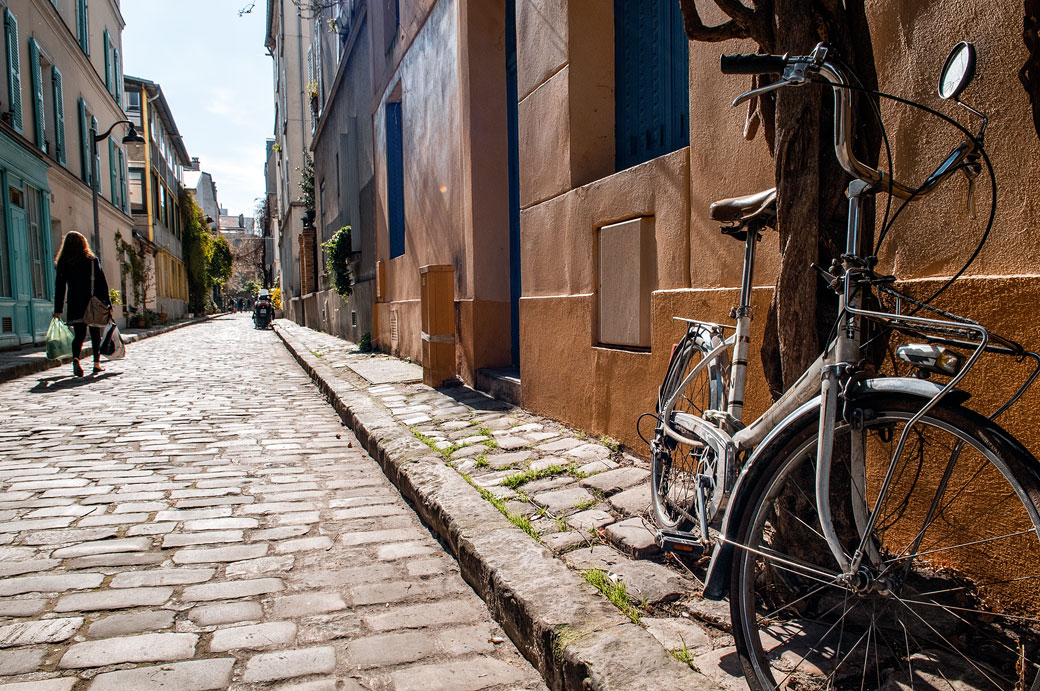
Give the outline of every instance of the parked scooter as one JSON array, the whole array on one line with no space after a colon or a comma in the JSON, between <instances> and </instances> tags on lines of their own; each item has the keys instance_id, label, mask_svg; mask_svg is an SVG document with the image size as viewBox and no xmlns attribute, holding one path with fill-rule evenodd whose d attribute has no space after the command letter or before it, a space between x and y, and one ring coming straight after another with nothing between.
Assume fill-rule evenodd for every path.
<instances>
[{"instance_id":1,"label":"parked scooter","mask_svg":"<svg viewBox=\"0 0 1040 691\"><path fill-rule=\"evenodd\" d=\"M261 294L254 305L253 314L254 328L261 329L273 328L274 308L267 296Z\"/></svg>"}]
</instances>

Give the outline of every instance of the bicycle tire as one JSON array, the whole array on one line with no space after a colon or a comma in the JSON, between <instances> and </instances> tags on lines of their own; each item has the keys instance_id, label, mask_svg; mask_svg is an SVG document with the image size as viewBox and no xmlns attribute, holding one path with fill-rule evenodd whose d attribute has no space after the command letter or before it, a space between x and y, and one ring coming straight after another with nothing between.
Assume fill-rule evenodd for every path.
<instances>
[{"instance_id":1,"label":"bicycle tire","mask_svg":"<svg viewBox=\"0 0 1040 691\"><path fill-rule=\"evenodd\" d=\"M655 435L655 451L652 455L651 501L656 522L661 529L688 532L696 529L697 523L692 507L695 495L695 475L716 461L714 453L708 448L696 449L678 442L664 434L659 421ZM723 353L686 385L674 410L701 415L707 410L724 410L729 363L728 353ZM720 338L700 329L689 329L673 352L669 366L659 392L657 407L658 417L663 413L662 409L689 373L713 348L721 343Z\"/></svg>"},{"instance_id":2,"label":"bicycle tire","mask_svg":"<svg viewBox=\"0 0 1040 691\"><path fill-rule=\"evenodd\" d=\"M770 460L741 518L731 575L731 613L738 654L750 688L860 688L1031 689L1040 678L1040 463L1000 427L964 407L939 405L913 427L871 536L872 556L854 582L835 581L837 562L820 534L812 479L819 424L809 419ZM851 477L847 454L851 425L838 423L829 495L840 541L846 554L852 553L865 524L850 516L852 503L860 500L871 509L901 429L924 402L910 396L888 395L855 402L864 415L866 448L862 488Z\"/></svg>"}]
</instances>

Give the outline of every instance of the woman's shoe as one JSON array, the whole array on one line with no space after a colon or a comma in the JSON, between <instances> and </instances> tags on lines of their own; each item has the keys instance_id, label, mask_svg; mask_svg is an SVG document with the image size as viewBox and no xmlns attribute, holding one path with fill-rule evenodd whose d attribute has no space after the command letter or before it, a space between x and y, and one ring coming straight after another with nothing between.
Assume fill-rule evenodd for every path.
<instances>
[{"instance_id":1,"label":"woman's shoe","mask_svg":"<svg viewBox=\"0 0 1040 691\"><path fill-rule=\"evenodd\" d=\"M73 368L74 376L79 377L83 376L84 372L81 366L79 361L74 359L72 362Z\"/></svg>"},{"instance_id":2,"label":"woman's shoe","mask_svg":"<svg viewBox=\"0 0 1040 691\"><path fill-rule=\"evenodd\" d=\"M95 375L103 372L105 370L101 367L99 362L95 362L92 371L92 375Z\"/></svg>"}]
</instances>

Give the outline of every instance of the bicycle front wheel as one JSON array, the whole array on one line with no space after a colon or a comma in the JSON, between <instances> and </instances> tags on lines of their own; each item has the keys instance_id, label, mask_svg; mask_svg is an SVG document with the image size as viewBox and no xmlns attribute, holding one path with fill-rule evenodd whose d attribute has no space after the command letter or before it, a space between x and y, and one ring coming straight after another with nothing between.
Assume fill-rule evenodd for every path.
<instances>
[{"instance_id":1,"label":"bicycle front wheel","mask_svg":"<svg viewBox=\"0 0 1040 691\"><path fill-rule=\"evenodd\" d=\"M999 427L971 411L956 407L937 407L912 427L886 494L878 497L896 444L908 421L923 404L917 399L889 395L859 403L866 419L861 432L844 423L837 427L829 494L833 523L846 556L856 552L869 512L877 505L879 517L867 541L861 569L849 578L843 575L822 534L815 493L817 422L809 422L771 459L741 521L731 581L731 611L737 646L749 685L754 689L1033 689L1040 680L1040 488L1036 460Z\"/></svg>"},{"instance_id":2,"label":"bicycle front wheel","mask_svg":"<svg viewBox=\"0 0 1040 691\"><path fill-rule=\"evenodd\" d=\"M652 457L651 498L657 525L665 530L688 531L695 529L697 522L696 511L698 475L715 476L715 463L720 462L713 450L705 444L692 446L678 442L664 433L661 426L667 421L661 420L655 434L655 451ZM688 376L714 347L721 343L721 339L696 329L690 329L676 347L660 390L657 408L658 416L662 415L664 407L677 391L679 396L673 411L702 416L706 410L723 410L725 406L726 388L730 358L725 354L708 363L694 378ZM710 497L710 489L705 489L706 495Z\"/></svg>"}]
</instances>

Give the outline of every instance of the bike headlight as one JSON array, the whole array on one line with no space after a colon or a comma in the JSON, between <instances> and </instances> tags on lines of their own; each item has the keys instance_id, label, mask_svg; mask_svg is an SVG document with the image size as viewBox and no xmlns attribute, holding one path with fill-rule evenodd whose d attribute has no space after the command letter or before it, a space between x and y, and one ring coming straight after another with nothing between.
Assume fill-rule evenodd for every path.
<instances>
[{"instance_id":1,"label":"bike headlight","mask_svg":"<svg viewBox=\"0 0 1040 691\"><path fill-rule=\"evenodd\" d=\"M940 346L931 344L908 344L897 347L896 352L897 357L923 370L950 375L956 375L960 370L963 364L963 357L958 353Z\"/></svg>"}]
</instances>

